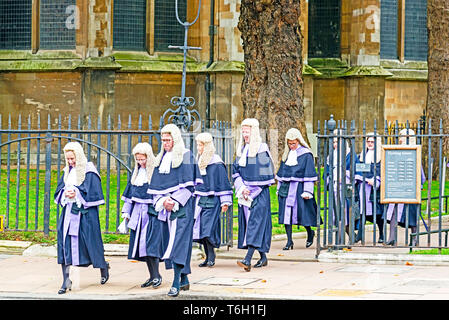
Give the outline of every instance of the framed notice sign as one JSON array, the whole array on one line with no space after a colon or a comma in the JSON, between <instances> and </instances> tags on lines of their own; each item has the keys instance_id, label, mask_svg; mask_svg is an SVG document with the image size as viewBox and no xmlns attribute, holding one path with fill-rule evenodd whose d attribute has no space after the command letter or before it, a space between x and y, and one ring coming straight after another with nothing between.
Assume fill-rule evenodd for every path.
<instances>
[{"instance_id":1,"label":"framed notice sign","mask_svg":"<svg viewBox=\"0 0 449 320\"><path fill-rule=\"evenodd\" d=\"M381 150L381 190L380 199L381 203L421 203L421 145L382 145Z\"/></svg>"}]
</instances>

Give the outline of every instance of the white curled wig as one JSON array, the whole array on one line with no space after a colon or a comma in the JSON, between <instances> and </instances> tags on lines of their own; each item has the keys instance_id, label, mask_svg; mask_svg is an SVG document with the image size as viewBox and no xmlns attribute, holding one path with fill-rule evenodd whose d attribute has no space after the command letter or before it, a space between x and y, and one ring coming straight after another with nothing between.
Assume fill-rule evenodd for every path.
<instances>
[{"instance_id":1,"label":"white curled wig","mask_svg":"<svg viewBox=\"0 0 449 320\"><path fill-rule=\"evenodd\" d=\"M262 139L260 135L259 125L259 121L256 119L252 118L248 118L244 120L243 120L240 127L247 126L251 128L248 156L249 157L254 157L256 156L261 144L262 144ZM242 149L244 145L244 140L241 131L240 133L240 137L239 144L237 150L237 157L241 157L242 153Z\"/></svg>"},{"instance_id":2,"label":"white curled wig","mask_svg":"<svg viewBox=\"0 0 449 320\"><path fill-rule=\"evenodd\" d=\"M414 130L405 128L406 129L402 129L399 133L400 136L408 136L409 140L408 141L408 145L416 145L416 139Z\"/></svg>"},{"instance_id":3,"label":"white curled wig","mask_svg":"<svg viewBox=\"0 0 449 320\"><path fill-rule=\"evenodd\" d=\"M88 162L81 145L79 142L69 142L63 147L64 155L68 152L71 151L74 153L76 161L75 169L76 175L76 185L79 186L84 182L86 173L87 163ZM69 166L66 156L65 161L66 165L63 169L64 175L64 182L66 185L69 172Z\"/></svg>"},{"instance_id":4,"label":"white curled wig","mask_svg":"<svg viewBox=\"0 0 449 320\"><path fill-rule=\"evenodd\" d=\"M310 151L310 147L308 146L301 133L298 129L294 128L290 128L287 132L285 138L285 144L284 151L282 157L282 161L286 161L290 150L287 141L290 140L298 140L300 145L309 149Z\"/></svg>"},{"instance_id":5,"label":"white curled wig","mask_svg":"<svg viewBox=\"0 0 449 320\"><path fill-rule=\"evenodd\" d=\"M199 156L198 161L198 165L200 170L205 170L207 166L210 162L212 159L214 155L216 150L213 142L213 138L211 134L206 132L197 135L196 138L197 143L201 141L204 145L204 148L203 153Z\"/></svg>"},{"instance_id":6,"label":"white curled wig","mask_svg":"<svg viewBox=\"0 0 449 320\"><path fill-rule=\"evenodd\" d=\"M138 186L142 186L144 182L136 180L138 175L138 168L139 166L136 157L137 154L142 154L146 156L146 170L148 181L149 183L153 174L155 159L152 148L149 143L143 142L135 145L132 151L134 157L135 163L135 167L131 179L131 184Z\"/></svg>"},{"instance_id":7,"label":"white curled wig","mask_svg":"<svg viewBox=\"0 0 449 320\"><path fill-rule=\"evenodd\" d=\"M161 138L163 134L171 134L174 144L172 151L173 154L172 159L172 168L177 168L182 164L184 151L185 147L182 137L180 129L174 124L167 124L162 128L161 133ZM155 160L155 166L158 167L161 163L162 157L165 151L162 149L157 156Z\"/></svg>"},{"instance_id":8,"label":"white curled wig","mask_svg":"<svg viewBox=\"0 0 449 320\"><path fill-rule=\"evenodd\" d=\"M376 152L376 161L377 163L381 161L381 152L382 140L380 136L377 136L376 139L375 144L377 145L375 146ZM367 163L374 163L374 156L372 159L368 159L368 157L365 162L363 151L360 156L360 161ZM371 133L368 133L365 139L366 140L368 140L370 138L374 138L374 132L369 132ZM367 148L366 144L365 147L366 148Z\"/></svg>"}]
</instances>

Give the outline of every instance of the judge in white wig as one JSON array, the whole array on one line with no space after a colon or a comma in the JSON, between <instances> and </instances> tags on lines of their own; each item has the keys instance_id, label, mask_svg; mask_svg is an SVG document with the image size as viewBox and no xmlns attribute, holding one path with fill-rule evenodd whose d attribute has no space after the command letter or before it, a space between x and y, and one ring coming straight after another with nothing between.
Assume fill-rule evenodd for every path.
<instances>
[{"instance_id":1,"label":"judge in white wig","mask_svg":"<svg viewBox=\"0 0 449 320\"><path fill-rule=\"evenodd\" d=\"M273 162L267 144L263 143L259 131L259 123L257 119L250 118L244 120L241 124L241 131L238 149L237 150L237 156L233 164L233 171L232 176L236 193L238 200L238 249L247 249L247 253L244 259L237 261L238 265L244 268L245 271L251 271L251 262L252 256L255 250L259 252L260 258L253 267L257 268L267 266L268 262L266 254L270 250L272 228L269 187L275 182L274 175Z\"/></svg>"},{"instance_id":2,"label":"judge in white wig","mask_svg":"<svg viewBox=\"0 0 449 320\"><path fill-rule=\"evenodd\" d=\"M385 244L394 246L398 243L397 234L397 227L398 225L405 228L410 228L412 233L416 233L418 218L419 215L424 223L422 217L419 204L390 203L387 208L386 220L390 225L390 231L388 240ZM405 128L399 132L399 144L404 145L416 145L416 138L414 130ZM422 165L421 166L421 190L426 179ZM416 236L414 236L409 244L411 246L416 244ZM407 209L408 205L408 218L406 214ZM427 229L425 222L424 224Z\"/></svg>"},{"instance_id":3,"label":"judge in white wig","mask_svg":"<svg viewBox=\"0 0 449 320\"><path fill-rule=\"evenodd\" d=\"M95 268L100 268L101 277L100 284L106 283L109 278L109 265L105 260L99 220L99 205L105 204L99 174L92 162L88 162L81 145L77 142L69 142L64 146L65 164L62 176L59 181L54 195L55 203L62 206L62 210L57 227L57 243L58 263L62 265L63 283L58 293L63 294L70 290L72 283L69 277L69 265L85 267L91 265Z\"/></svg>"},{"instance_id":4,"label":"judge in white wig","mask_svg":"<svg viewBox=\"0 0 449 320\"><path fill-rule=\"evenodd\" d=\"M199 264L199 267L213 267L215 264L215 255L214 248L219 248L221 243L221 215L228 211L228 207L232 204L232 187L229 181L226 167L220 156L216 154L212 134L205 132L197 135L196 138L198 154L198 164L203 183L195 188L196 201L195 212L195 220L193 234L193 241L201 243L206 254L206 258L203 262Z\"/></svg>"},{"instance_id":5,"label":"judge in white wig","mask_svg":"<svg viewBox=\"0 0 449 320\"><path fill-rule=\"evenodd\" d=\"M119 227L120 232L125 233L130 229L128 259L142 261L146 262L148 270L150 274L150 278L140 286L144 288L151 286L158 289L162 282L162 278L159 272L159 262L163 255L166 241L163 237L163 223L159 220L153 206L153 202L152 195L147 192L152 176L154 169L155 158L150 143L143 142L135 145L132 151L135 163L134 169L131 178L126 187L121 198L124 202L122 213L123 222Z\"/></svg>"},{"instance_id":6,"label":"judge in white wig","mask_svg":"<svg viewBox=\"0 0 449 320\"><path fill-rule=\"evenodd\" d=\"M159 220L163 222L164 238L168 239L163 258L167 269L173 268L174 274L172 285L168 293L170 297L177 297L180 290L188 290L190 286L187 275L191 273L190 265L192 246L195 199L194 194L195 186L203 182L195 159L192 152L185 148L179 128L173 124L168 124L161 129L162 149L155 160L155 166L149 187L147 192L152 195L154 208Z\"/></svg>"},{"instance_id":7,"label":"judge in white wig","mask_svg":"<svg viewBox=\"0 0 449 320\"><path fill-rule=\"evenodd\" d=\"M311 227L317 227L317 208L316 201L314 197L314 184L318 179L314 163L314 158L311 150L305 141L300 131L295 128L290 128L286 134L284 151L279 169L276 175L276 179L278 180L277 191L279 206L279 224L284 224L287 237L287 242L283 250L288 250L293 249L292 230L293 225L301 225L305 227L307 234L306 247L310 247L313 244L314 232Z\"/></svg>"},{"instance_id":8,"label":"judge in white wig","mask_svg":"<svg viewBox=\"0 0 449 320\"><path fill-rule=\"evenodd\" d=\"M365 149L356 159L356 163L364 163L370 165L370 172L360 172L356 171L354 177L356 181L356 190L358 190L360 206L360 217L358 229L359 229L355 242L361 241L364 233L363 222L363 215L365 215L365 222L367 220L373 223L375 218L379 234L378 243L384 243L384 223L383 206L380 202L380 197L381 153L381 148L382 144L380 136L375 137L374 132L367 133L365 140ZM374 196L374 189L376 194Z\"/></svg>"}]
</instances>

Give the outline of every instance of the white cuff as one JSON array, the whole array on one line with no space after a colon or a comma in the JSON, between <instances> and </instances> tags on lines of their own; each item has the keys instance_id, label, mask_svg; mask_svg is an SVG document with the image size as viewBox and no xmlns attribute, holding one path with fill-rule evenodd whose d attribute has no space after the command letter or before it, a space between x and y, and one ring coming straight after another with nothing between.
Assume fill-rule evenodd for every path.
<instances>
[{"instance_id":1,"label":"white cuff","mask_svg":"<svg viewBox=\"0 0 449 320\"><path fill-rule=\"evenodd\" d=\"M311 193L307 192L303 192L301 195L302 198L307 199L312 199L313 197L313 195Z\"/></svg>"},{"instance_id":2,"label":"white cuff","mask_svg":"<svg viewBox=\"0 0 449 320\"><path fill-rule=\"evenodd\" d=\"M128 232L128 226L127 228L128 223L128 219L124 219L120 225L119 224L118 230L120 233L125 234Z\"/></svg>"},{"instance_id":3,"label":"white cuff","mask_svg":"<svg viewBox=\"0 0 449 320\"><path fill-rule=\"evenodd\" d=\"M172 211L175 212L179 210L179 203L176 201L173 202L175 203L173 208Z\"/></svg>"},{"instance_id":4,"label":"white cuff","mask_svg":"<svg viewBox=\"0 0 449 320\"><path fill-rule=\"evenodd\" d=\"M155 206L155 210L158 212L162 211L164 209L164 205L163 205L166 200L170 198L171 197L164 197L160 198L156 203Z\"/></svg>"},{"instance_id":5,"label":"white cuff","mask_svg":"<svg viewBox=\"0 0 449 320\"><path fill-rule=\"evenodd\" d=\"M130 216L128 212L123 212L121 216L121 218L126 219L130 219Z\"/></svg>"}]
</instances>

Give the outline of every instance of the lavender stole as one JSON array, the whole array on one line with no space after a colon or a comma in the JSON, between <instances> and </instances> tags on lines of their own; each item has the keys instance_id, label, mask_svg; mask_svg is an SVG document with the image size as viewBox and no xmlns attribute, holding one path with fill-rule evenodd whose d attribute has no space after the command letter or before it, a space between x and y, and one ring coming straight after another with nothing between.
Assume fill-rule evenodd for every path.
<instances>
[{"instance_id":1,"label":"lavender stole","mask_svg":"<svg viewBox=\"0 0 449 320\"><path fill-rule=\"evenodd\" d=\"M200 227L201 213L202 209L198 204L201 196L200 195L196 195L195 204L194 220L193 233L193 239L197 241L200 237ZM220 199L222 203L227 202L229 202L229 204L232 204L232 191L229 191L229 195L225 195L225 194L220 195ZM217 163L221 163L223 162L219 156L215 154L214 155L208 165L214 164Z\"/></svg>"},{"instance_id":2,"label":"lavender stole","mask_svg":"<svg viewBox=\"0 0 449 320\"><path fill-rule=\"evenodd\" d=\"M289 189L288 194L286 200L284 214L284 219L283 224L290 224L290 220L292 219L291 224L298 224L297 214L292 216L292 212L297 212L297 190L299 181L291 180L289 184ZM297 157L307 153L312 153L309 149L304 147L300 147L296 149Z\"/></svg>"},{"instance_id":3,"label":"lavender stole","mask_svg":"<svg viewBox=\"0 0 449 320\"><path fill-rule=\"evenodd\" d=\"M146 250L146 231L148 227L149 218L147 213L148 209L148 205L143 203L135 203L133 210L131 214L131 217L128 223L128 227L136 232L134 243L134 247L133 251L132 256L135 256L137 248L137 244L139 243L139 256L142 257L147 255ZM139 234L142 233L142 236Z\"/></svg>"},{"instance_id":4,"label":"lavender stole","mask_svg":"<svg viewBox=\"0 0 449 320\"><path fill-rule=\"evenodd\" d=\"M79 228L80 224L81 212L76 215L71 212L73 204L77 204L72 202L68 202L66 206L66 212L64 220L63 229L64 230L63 235L63 248L65 245L65 240L67 235L71 235L71 243L72 261L72 265L79 265ZM64 257L65 260L65 254Z\"/></svg>"},{"instance_id":5,"label":"lavender stole","mask_svg":"<svg viewBox=\"0 0 449 320\"><path fill-rule=\"evenodd\" d=\"M200 198L200 196L196 196L195 202L195 206L194 219L195 220L193 228L193 238L194 240L198 240L200 236L200 219L202 208L198 205Z\"/></svg>"},{"instance_id":6,"label":"lavender stole","mask_svg":"<svg viewBox=\"0 0 449 320\"><path fill-rule=\"evenodd\" d=\"M292 217L292 221L291 224L296 224L298 223L297 219L297 215L293 215L293 218L292 215L292 211L295 212L297 211L297 202L296 198L297 194L297 190L299 182L295 181L291 181L289 184L289 189L288 194L286 199L284 215L284 224L290 224L290 220Z\"/></svg>"}]
</instances>

